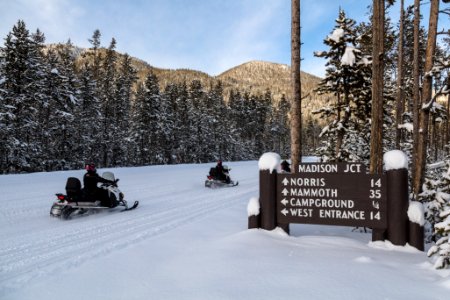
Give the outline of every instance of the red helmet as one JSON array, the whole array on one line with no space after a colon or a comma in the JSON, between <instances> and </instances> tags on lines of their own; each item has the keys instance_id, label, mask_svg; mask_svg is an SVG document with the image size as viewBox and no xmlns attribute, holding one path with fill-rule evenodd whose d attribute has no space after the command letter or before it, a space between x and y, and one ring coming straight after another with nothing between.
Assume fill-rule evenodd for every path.
<instances>
[{"instance_id":1,"label":"red helmet","mask_svg":"<svg viewBox=\"0 0 450 300\"><path fill-rule=\"evenodd\" d=\"M92 172L96 172L95 164L91 163L92 164L86 164L85 169L87 170L85 171Z\"/></svg>"}]
</instances>

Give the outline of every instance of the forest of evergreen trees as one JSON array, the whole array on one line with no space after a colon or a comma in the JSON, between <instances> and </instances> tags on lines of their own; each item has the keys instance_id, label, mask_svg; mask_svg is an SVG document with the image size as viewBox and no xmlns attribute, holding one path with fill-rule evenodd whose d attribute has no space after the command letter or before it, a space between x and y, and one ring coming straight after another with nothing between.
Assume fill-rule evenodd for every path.
<instances>
[{"instance_id":1,"label":"forest of evergreen trees","mask_svg":"<svg viewBox=\"0 0 450 300\"><path fill-rule=\"evenodd\" d=\"M287 115L289 108L288 101L284 98L275 104L269 90L263 95L251 95L244 91L232 91L225 102L221 83L206 87L197 80L180 84L173 83L160 90L158 79L151 71L143 82L139 81L129 55L119 55L115 50L116 42L113 38L108 48L101 48L101 34L97 29L89 41L93 47L82 53L82 59L77 59L76 48L70 43L46 46L44 34L38 30L31 34L23 21L18 21L5 39L4 47L0 48L0 170L5 173L63 170L82 168L86 162L94 162L101 167L134 166L161 164L209 162L219 159L226 160L238 160L257 159L264 151L276 151L284 155L289 153L289 135Z\"/></svg>"}]
</instances>

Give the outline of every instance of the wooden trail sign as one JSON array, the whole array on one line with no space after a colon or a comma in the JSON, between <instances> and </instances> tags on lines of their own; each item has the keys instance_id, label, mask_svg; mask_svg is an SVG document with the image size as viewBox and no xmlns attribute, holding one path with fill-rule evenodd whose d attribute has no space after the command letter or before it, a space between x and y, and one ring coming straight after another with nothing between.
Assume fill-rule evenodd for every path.
<instances>
[{"instance_id":1,"label":"wooden trail sign","mask_svg":"<svg viewBox=\"0 0 450 300\"><path fill-rule=\"evenodd\" d=\"M383 229L387 227L386 181L384 175L370 175L365 173L365 167L361 164L328 164L319 163L315 164L299 164L299 173L293 174L278 174L277 181L276 209L278 222L283 223L300 223L379 228Z\"/></svg>"},{"instance_id":2,"label":"wooden trail sign","mask_svg":"<svg viewBox=\"0 0 450 300\"><path fill-rule=\"evenodd\" d=\"M273 153L266 153L259 159L259 214L249 216L249 228L261 228L267 230L272 230L279 226L289 234L289 224L296 223L351 226L356 227L368 227L372 229L372 241L379 241L388 240L394 244L402 246L408 244L424 252L424 227L416 220L411 220L408 215L409 208L407 156L399 150L388 151L384 156L385 170L384 174L367 174L367 168L361 163L305 163L298 165L295 173L278 173L277 170L281 170L279 154Z\"/></svg>"}]
</instances>

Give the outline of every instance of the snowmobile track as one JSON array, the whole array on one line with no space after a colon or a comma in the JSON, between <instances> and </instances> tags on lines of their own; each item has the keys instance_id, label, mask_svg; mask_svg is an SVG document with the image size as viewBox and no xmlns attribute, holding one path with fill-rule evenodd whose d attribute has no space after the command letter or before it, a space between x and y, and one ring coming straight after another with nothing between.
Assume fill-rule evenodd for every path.
<instances>
[{"instance_id":1,"label":"snowmobile track","mask_svg":"<svg viewBox=\"0 0 450 300\"><path fill-rule=\"evenodd\" d=\"M101 213L88 217L92 218L101 217L102 223L96 222L95 227L90 228L91 223L83 224L85 220L82 216L75 223L63 222L64 226L56 224L49 235L48 230L41 232L33 232L17 237L12 237L3 241L0 247L0 295L3 289L15 288L19 285L23 285L35 276L44 276L58 270L70 268L117 250L164 233L214 213L214 211L231 206L246 200L256 192L239 189L232 193L224 193L219 196L215 193L204 193L196 195L191 201L176 201L178 197L183 197L182 193L167 195L163 199L154 201L146 201L140 206L150 206L154 204L157 209L135 210L127 214ZM30 271L40 269L39 273ZM30 256L28 253L39 254ZM60 220L55 219L57 224Z\"/></svg>"}]
</instances>

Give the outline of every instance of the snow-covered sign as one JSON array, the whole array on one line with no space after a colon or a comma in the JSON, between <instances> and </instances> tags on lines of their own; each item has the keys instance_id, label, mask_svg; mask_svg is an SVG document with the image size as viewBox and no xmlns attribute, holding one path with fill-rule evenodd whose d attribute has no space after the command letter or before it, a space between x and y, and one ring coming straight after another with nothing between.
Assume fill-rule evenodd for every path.
<instances>
[{"instance_id":1,"label":"snow-covered sign","mask_svg":"<svg viewBox=\"0 0 450 300\"><path fill-rule=\"evenodd\" d=\"M367 174L365 165L357 163L336 163L332 164L314 163L298 165L298 173L292 174L282 174L276 177L278 181L277 194L277 218L280 223L299 223L381 228L387 228L387 216L386 185L384 176Z\"/></svg>"}]
</instances>

